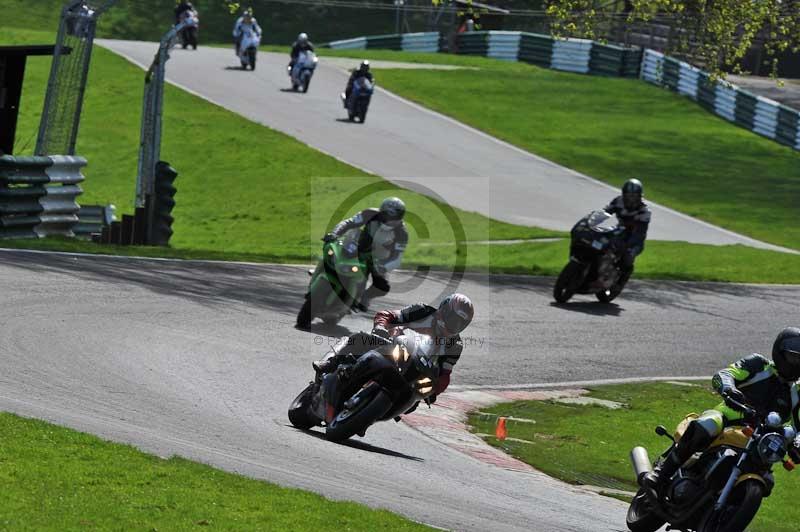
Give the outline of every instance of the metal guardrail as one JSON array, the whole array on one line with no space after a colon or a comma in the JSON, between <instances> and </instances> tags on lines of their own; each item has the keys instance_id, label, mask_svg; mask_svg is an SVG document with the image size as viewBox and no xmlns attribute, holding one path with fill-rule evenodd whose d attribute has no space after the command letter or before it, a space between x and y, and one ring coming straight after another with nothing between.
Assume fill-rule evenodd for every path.
<instances>
[{"instance_id":1,"label":"metal guardrail","mask_svg":"<svg viewBox=\"0 0 800 532\"><path fill-rule=\"evenodd\" d=\"M72 229L77 222L79 207L75 199L83 192L78 184L85 180L80 170L87 164L83 157L69 156L42 156L26 157L0 156L0 238L32 238L53 235L74 236Z\"/></svg>"},{"instance_id":2,"label":"metal guardrail","mask_svg":"<svg viewBox=\"0 0 800 532\"><path fill-rule=\"evenodd\" d=\"M669 88L694 100L710 111L742 127L800 151L800 112L767 98L755 95L731 83L724 81L711 82L708 74L693 66L650 49L644 51L641 69L641 79L650 83Z\"/></svg>"},{"instance_id":3,"label":"metal guardrail","mask_svg":"<svg viewBox=\"0 0 800 532\"><path fill-rule=\"evenodd\" d=\"M81 205L78 214L78 222L73 228L74 234L78 237L91 238L95 235L101 235L104 228L109 227L116 219L115 211L116 207L113 205Z\"/></svg>"}]
</instances>

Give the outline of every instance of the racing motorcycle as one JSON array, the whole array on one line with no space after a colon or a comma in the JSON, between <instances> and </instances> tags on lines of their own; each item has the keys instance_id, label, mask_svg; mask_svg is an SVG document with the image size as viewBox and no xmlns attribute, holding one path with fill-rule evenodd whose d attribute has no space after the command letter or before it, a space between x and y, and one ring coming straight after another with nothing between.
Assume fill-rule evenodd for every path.
<instances>
[{"instance_id":1,"label":"racing motorcycle","mask_svg":"<svg viewBox=\"0 0 800 532\"><path fill-rule=\"evenodd\" d=\"M597 210L590 213L578 221L571 231L570 259L559 275L553 291L554 299L559 303L565 303L575 294L595 294L600 302L609 303L621 293L627 281L627 276L622 275L618 262L623 253L621 237L625 227L619 226L612 215L602 210Z\"/></svg>"},{"instance_id":2,"label":"racing motorcycle","mask_svg":"<svg viewBox=\"0 0 800 532\"><path fill-rule=\"evenodd\" d=\"M286 67L288 68L293 90L295 91L302 90L303 94L307 92L315 69L318 63L318 58L314 52L310 51L304 51L299 54L293 67Z\"/></svg>"},{"instance_id":3,"label":"racing motorcycle","mask_svg":"<svg viewBox=\"0 0 800 532\"><path fill-rule=\"evenodd\" d=\"M261 35L251 30L243 30L242 32L239 50L239 57L242 69L246 70L249 66L250 70L255 70L256 64L257 49L260 44Z\"/></svg>"},{"instance_id":4,"label":"racing motorcycle","mask_svg":"<svg viewBox=\"0 0 800 532\"><path fill-rule=\"evenodd\" d=\"M631 532L654 532L668 522L670 530L705 532L743 532L756 514L763 498L769 496L774 486L773 465L782 462L786 470L792 470L800 457L795 442L796 434L793 428L783 425L781 417L776 411L760 416L755 411L728 398L728 402L737 405L745 414L746 423L741 426L726 427L717 439L704 451L693 456L670 479L660 493L641 487L631 503L625 520ZM631 453L631 459L638 483L642 485L643 476L652 470L646 449L636 446ZM673 438L662 425L656 428L656 433L673 440L673 445L661 455L655 465L662 462L685 432L689 423L698 416L691 414L680 423Z\"/></svg>"},{"instance_id":5,"label":"racing motorcycle","mask_svg":"<svg viewBox=\"0 0 800 532\"><path fill-rule=\"evenodd\" d=\"M360 77L354 81L351 94L349 98L345 100L345 107L348 112L348 119L352 122L358 119L359 123L364 123L374 89L375 84L366 77Z\"/></svg>"},{"instance_id":6,"label":"racing motorcycle","mask_svg":"<svg viewBox=\"0 0 800 532\"><path fill-rule=\"evenodd\" d=\"M389 339L362 332L345 339L349 343L365 353L359 356L351 355L332 372L317 376L291 403L288 412L289 421L297 428L305 429L324 424L326 439L333 441L343 441L357 434L363 437L367 429L376 422L394 419L399 422L401 416L412 412L422 400L426 402L433 391L434 383L438 376L438 366L434 361L437 346L433 338L409 329L403 329L399 335Z\"/></svg>"},{"instance_id":7,"label":"racing motorcycle","mask_svg":"<svg viewBox=\"0 0 800 532\"><path fill-rule=\"evenodd\" d=\"M305 300L297 316L297 324L307 328L315 317L321 318L326 325L335 325L349 312L354 302L360 300L366 286L368 271L366 262L359 254L357 243L352 239L340 239L323 244L323 258L313 272Z\"/></svg>"},{"instance_id":8,"label":"racing motorcycle","mask_svg":"<svg viewBox=\"0 0 800 532\"><path fill-rule=\"evenodd\" d=\"M198 13L194 10L187 10L181 16L181 22L185 24L180 30L179 35L182 48L185 49L190 45L195 50L197 49L199 28L199 18Z\"/></svg>"}]
</instances>

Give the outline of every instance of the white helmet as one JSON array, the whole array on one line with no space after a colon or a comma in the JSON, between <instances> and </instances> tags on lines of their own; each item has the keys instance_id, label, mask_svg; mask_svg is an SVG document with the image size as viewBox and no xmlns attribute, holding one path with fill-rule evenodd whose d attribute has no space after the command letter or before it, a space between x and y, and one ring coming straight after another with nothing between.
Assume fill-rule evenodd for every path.
<instances>
[{"instance_id":1,"label":"white helmet","mask_svg":"<svg viewBox=\"0 0 800 532\"><path fill-rule=\"evenodd\" d=\"M303 43L308 41L308 35L305 33L300 33L297 39L298 41Z\"/></svg>"}]
</instances>

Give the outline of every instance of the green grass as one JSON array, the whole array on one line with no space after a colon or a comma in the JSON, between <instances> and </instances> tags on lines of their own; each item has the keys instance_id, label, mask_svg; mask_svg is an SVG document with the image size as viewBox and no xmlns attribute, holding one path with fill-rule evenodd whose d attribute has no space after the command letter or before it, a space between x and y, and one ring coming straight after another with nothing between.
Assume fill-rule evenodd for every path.
<instances>
[{"instance_id":1,"label":"green grass","mask_svg":"<svg viewBox=\"0 0 800 532\"><path fill-rule=\"evenodd\" d=\"M630 177L639 177L644 181L648 198L703 220L769 242L800 250L800 225L796 223L800 184L800 153L716 117L686 98L636 80L587 76L553 71L519 63L444 55L391 53L370 50L362 52L344 51L322 52L337 55L443 63L477 67L481 70L378 70L378 81L385 88L563 165L617 186Z\"/></svg>"},{"instance_id":2,"label":"green grass","mask_svg":"<svg viewBox=\"0 0 800 532\"><path fill-rule=\"evenodd\" d=\"M720 399L704 385L688 387L665 383L603 386L591 389L589 396L624 403L624 407L617 410L595 405L589 406L568 405L550 401L522 401L497 405L482 411L491 414L536 420L535 424L507 421L508 436L532 442L499 441L493 436L485 438L489 443L532 465L541 471L570 483L595 485L607 488L635 491L636 487L628 455L633 446L641 445L647 448L652 459L665 450L670 442L654 433L654 425L661 424L672 430L688 412L701 412L718 404ZM795 524L800 518L800 510L795 502L795 494L800 487L800 477L795 473L788 473L780 466L775 470L776 487L772 495L765 500L754 524L749 530L756 532L791 532L797 529ZM497 417L472 414L469 421L476 433L493 434Z\"/></svg>"},{"instance_id":3,"label":"green grass","mask_svg":"<svg viewBox=\"0 0 800 532\"><path fill-rule=\"evenodd\" d=\"M177 457L165 459L143 453L130 446L111 443L90 435L6 413L0 413L0 482L3 486L3 496L0 505L0 530L66 531L71 530L290 530L305 531L328 530L429 530L429 528L409 521L387 511L373 510L355 503L334 502L302 490L282 488L272 484L225 472Z\"/></svg>"}]
</instances>

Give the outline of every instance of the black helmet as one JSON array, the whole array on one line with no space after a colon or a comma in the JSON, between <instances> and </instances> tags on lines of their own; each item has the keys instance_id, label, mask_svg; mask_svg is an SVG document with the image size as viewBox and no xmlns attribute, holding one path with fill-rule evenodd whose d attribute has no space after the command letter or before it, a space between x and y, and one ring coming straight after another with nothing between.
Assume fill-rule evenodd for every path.
<instances>
[{"instance_id":1,"label":"black helmet","mask_svg":"<svg viewBox=\"0 0 800 532\"><path fill-rule=\"evenodd\" d=\"M383 201L380 207L380 212L383 214L386 221L398 221L403 219L406 209L404 202L400 198L394 197L389 197Z\"/></svg>"},{"instance_id":2,"label":"black helmet","mask_svg":"<svg viewBox=\"0 0 800 532\"><path fill-rule=\"evenodd\" d=\"M795 381L800 379L800 328L794 327L787 327L782 330L777 337L773 345L772 356L774 362L778 373L782 378L788 381Z\"/></svg>"},{"instance_id":3,"label":"black helmet","mask_svg":"<svg viewBox=\"0 0 800 532\"><path fill-rule=\"evenodd\" d=\"M366 73L369 72L370 68L370 63L367 59L361 62L361 63L358 70L362 73Z\"/></svg>"},{"instance_id":4,"label":"black helmet","mask_svg":"<svg viewBox=\"0 0 800 532\"><path fill-rule=\"evenodd\" d=\"M437 334L443 336L447 337L456 335L463 331L471 322L474 316L474 306L470 299L465 295L458 293L453 293L441 302L436 314L436 322Z\"/></svg>"},{"instance_id":5,"label":"black helmet","mask_svg":"<svg viewBox=\"0 0 800 532\"><path fill-rule=\"evenodd\" d=\"M622 191L623 203L626 209L631 210L637 209L642 204L643 188L642 183L637 179L630 179L623 184Z\"/></svg>"}]
</instances>

